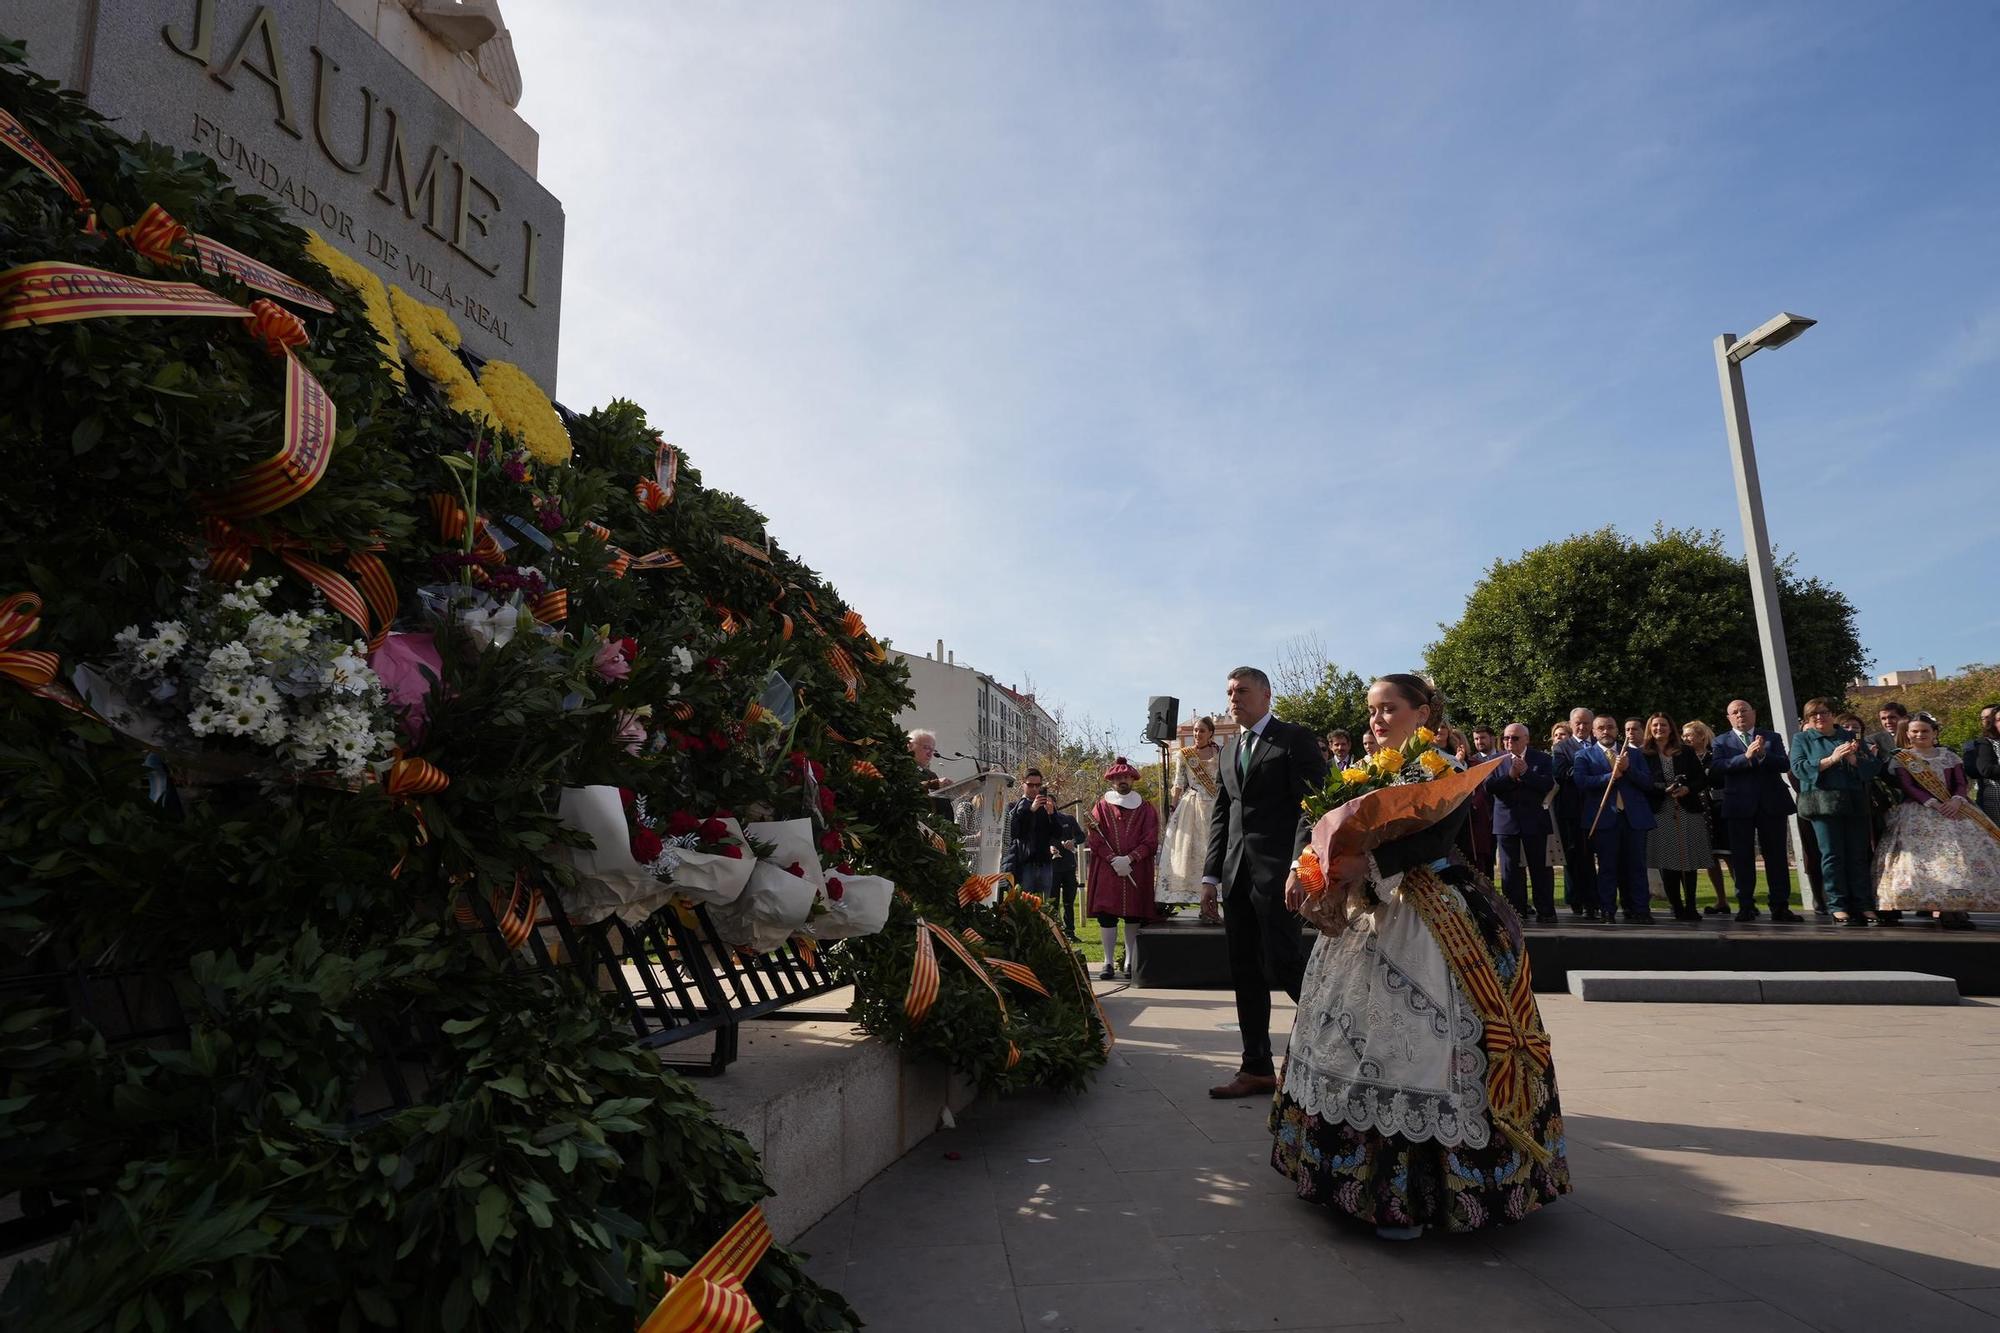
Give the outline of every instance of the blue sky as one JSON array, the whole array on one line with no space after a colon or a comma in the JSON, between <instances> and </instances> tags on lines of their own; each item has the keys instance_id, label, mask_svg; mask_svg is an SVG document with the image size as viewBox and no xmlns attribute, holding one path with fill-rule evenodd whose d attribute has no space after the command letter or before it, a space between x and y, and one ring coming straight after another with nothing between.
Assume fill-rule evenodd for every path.
<instances>
[{"instance_id":1,"label":"blue sky","mask_svg":"<svg viewBox=\"0 0 2000 1333\"><path fill-rule=\"evenodd\" d=\"M831 577L879 633L918 653L941 636L962 660L1135 734L1151 692L1213 708L1227 668L1311 632L1356 671L1406 669L1493 559L1605 523L1642 535L1657 521L1739 534L1711 344L1787 308L1822 321L1796 344L1745 365L1774 542L1853 598L1877 669L2000 658L2000 610L1987 592L2000 550L1988 479L2000 400L2000 179L1994 160L2000 11L1973 5L684 4L508 7L547 183L568 209L560 396L573 407L634 397L717 483L763 507L777 537ZM1340 533L1384 515L1414 532L1356 554ZM1440 521L1411 526L1412 482L1430 486Z\"/></svg>"}]
</instances>

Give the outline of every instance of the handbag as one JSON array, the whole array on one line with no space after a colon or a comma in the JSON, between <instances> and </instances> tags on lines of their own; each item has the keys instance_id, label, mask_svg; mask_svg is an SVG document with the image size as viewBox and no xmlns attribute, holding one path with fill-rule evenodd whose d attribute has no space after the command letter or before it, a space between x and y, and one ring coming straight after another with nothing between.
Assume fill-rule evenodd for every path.
<instances>
[{"instance_id":1,"label":"handbag","mask_svg":"<svg viewBox=\"0 0 2000 1333\"><path fill-rule=\"evenodd\" d=\"M1815 787L1799 794L1797 801L1797 812L1807 819L1840 818L1858 816L1866 813L1860 792L1850 790Z\"/></svg>"}]
</instances>

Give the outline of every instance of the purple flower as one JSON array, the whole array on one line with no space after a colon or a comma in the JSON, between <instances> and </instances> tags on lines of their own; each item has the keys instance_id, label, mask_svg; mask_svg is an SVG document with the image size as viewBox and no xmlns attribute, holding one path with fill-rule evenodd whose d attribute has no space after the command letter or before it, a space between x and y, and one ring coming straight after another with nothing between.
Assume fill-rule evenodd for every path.
<instances>
[{"instance_id":1,"label":"purple flower","mask_svg":"<svg viewBox=\"0 0 2000 1333\"><path fill-rule=\"evenodd\" d=\"M535 517L539 527L546 533L553 533L561 530L564 524L564 515L559 505L552 502L537 509Z\"/></svg>"},{"instance_id":2,"label":"purple flower","mask_svg":"<svg viewBox=\"0 0 2000 1333\"><path fill-rule=\"evenodd\" d=\"M528 474L526 462L519 454L513 454L504 460L501 467L502 474L505 479L518 484L526 481Z\"/></svg>"}]
</instances>

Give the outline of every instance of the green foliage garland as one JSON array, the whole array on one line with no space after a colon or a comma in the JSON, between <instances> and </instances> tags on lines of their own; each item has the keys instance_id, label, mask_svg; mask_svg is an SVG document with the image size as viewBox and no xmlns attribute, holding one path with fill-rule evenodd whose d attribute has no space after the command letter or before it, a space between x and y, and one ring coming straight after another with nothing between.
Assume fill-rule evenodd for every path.
<instances>
[{"instance_id":1,"label":"green foliage garland","mask_svg":"<svg viewBox=\"0 0 2000 1333\"><path fill-rule=\"evenodd\" d=\"M423 628L415 590L460 577L460 545L439 534L428 500L479 468L479 510L499 532L515 517L546 535L511 555L570 596L560 636L525 631L481 653L446 639L423 733L402 738L452 782L411 806L372 789L234 780L151 798L159 767L107 727L0 681L0 1194L71 1212L70 1230L52 1256L22 1264L0 1299L0 1325L44 1329L629 1329L658 1297L661 1272L682 1270L766 1190L751 1149L633 1037L618 1011L579 975L506 966L490 936L455 923L453 902L536 882L558 896L575 881L555 803L563 785L620 784L663 812L819 819L827 860L893 879L902 891L885 933L835 948L866 1028L994 1087L1078 1087L1102 1060L1102 1034L1070 954L1025 899L965 910L955 900L963 863L920 826L929 806L894 721L910 692L832 588L766 536L760 514L683 463L673 503L650 511L633 496L658 440L639 408L620 401L569 422L576 454L568 467L512 466L519 440L487 437L411 373L407 393L385 371L360 304L310 261L273 204L235 191L202 159L119 138L75 99L24 70L21 47L0 41L0 101L68 165L93 196L102 230L85 235L66 198L24 160L0 154L0 267L59 258L144 277L170 277L114 237L149 204L320 289L341 308L309 322L303 358L340 407L338 446L324 481L250 532L298 540L321 561L379 544L411 628ZM104 658L118 629L167 615L202 549L197 498L273 450L282 390L262 349L221 320L105 319L0 333L0 454L11 504L0 534L0 594L38 592L45 616L31 647L61 654L64 668ZM1010 984L1005 1028L983 983L947 964L937 1005L914 1029L902 1013L918 912L1036 969L1051 997ZM855 1315L775 1248L749 1286L771 1328L850 1329ZM620 576L591 522L631 555L672 550L682 567ZM800 702L788 729L749 708L776 672ZM594 667L605 634L637 643L630 675L610 681ZM315 595L261 552L252 573L279 575L294 607ZM384 1070L414 1079L414 1103L397 1109ZM827 649L839 645L856 666L852 692ZM650 736L634 753L623 741L636 717ZM240 303L256 294L204 278Z\"/></svg>"}]
</instances>

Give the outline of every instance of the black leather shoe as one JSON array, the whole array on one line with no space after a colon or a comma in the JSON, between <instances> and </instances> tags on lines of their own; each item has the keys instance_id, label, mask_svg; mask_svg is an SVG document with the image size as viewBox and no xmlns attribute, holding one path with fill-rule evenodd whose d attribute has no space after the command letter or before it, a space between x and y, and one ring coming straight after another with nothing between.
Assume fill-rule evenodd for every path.
<instances>
[{"instance_id":1,"label":"black leather shoe","mask_svg":"<svg viewBox=\"0 0 2000 1333\"><path fill-rule=\"evenodd\" d=\"M1753 908L1736 912L1734 920L1738 922L1756 922L1759 918L1759 914Z\"/></svg>"},{"instance_id":2,"label":"black leather shoe","mask_svg":"<svg viewBox=\"0 0 2000 1333\"><path fill-rule=\"evenodd\" d=\"M1584 921L1588 923L1596 923L1603 919L1599 912L1592 910L1584 912L1583 917Z\"/></svg>"},{"instance_id":3,"label":"black leather shoe","mask_svg":"<svg viewBox=\"0 0 2000 1333\"><path fill-rule=\"evenodd\" d=\"M1546 913L1537 915L1536 919L1537 925L1552 926L1558 924L1558 918L1556 914L1552 913Z\"/></svg>"},{"instance_id":4,"label":"black leather shoe","mask_svg":"<svg viewBox=\"0 0 2000 1333\"><path fill-rule=\"evenodd\" d=\"M1806 919L1797 913L1787 911L1781 914L1774 912L1771 917L1774 922L1790 924L1801 923Z\"/></svg>"}]
</instances>

